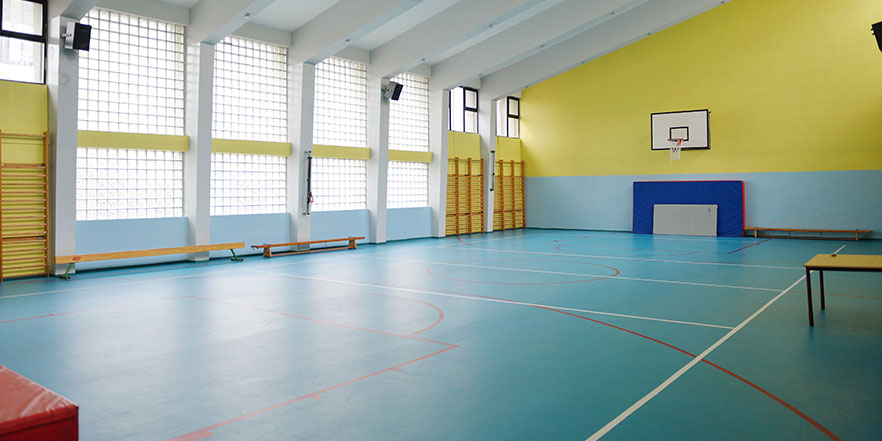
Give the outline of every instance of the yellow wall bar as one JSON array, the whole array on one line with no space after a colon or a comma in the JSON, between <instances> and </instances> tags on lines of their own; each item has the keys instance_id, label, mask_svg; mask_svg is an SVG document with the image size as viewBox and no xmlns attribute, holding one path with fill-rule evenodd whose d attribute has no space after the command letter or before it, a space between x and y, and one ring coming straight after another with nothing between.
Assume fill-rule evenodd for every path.
<instances>
[{"instance_id":1,"label":"yellow wall bar","mask_svg":"<svg viewBox=\"0 0 882 441\"><path fill-rule=\"evenodd\" d=\"M265 155L282 156L291 156L291 144L284 142L245 141L239 140L219 139L215 138L212 141L212 153L219 153L257 154Z\"/></svg>"},{"instance_id":2,"label":"yellow wall bar","mask_svg":"<svg viewBox=\"0 0 882 441\"><path fill-rule=\"evenodd\" d=\"M151 150L184 151L188 151L189 138L186 136L122 133L91 131L78 131L78 147L110 148L141 149Z\"/></svg>"},{"instance_id":3,"label":"yellow wall bar","mask_svg":"<svg viewBox=\"0 0 882 441\"><path fill-rule=\"evenodd\" d=\"M366 160L370 159L370 148L350 147L337 146L315 145L313 147L313 157L335 158L342 159L351 159Z\"/></svg>"},{"instance_id":4,"label":"yellow wall bar","mask_svg":"<svg viewBox=\"0 0 882 441\"><path fill-rule=\"evenodd\" d=\"M413 162L430 163L432 162L432 152L427 152L407 151L401 150L389 150L389 161Z\"/></svg>"}]
</instances>

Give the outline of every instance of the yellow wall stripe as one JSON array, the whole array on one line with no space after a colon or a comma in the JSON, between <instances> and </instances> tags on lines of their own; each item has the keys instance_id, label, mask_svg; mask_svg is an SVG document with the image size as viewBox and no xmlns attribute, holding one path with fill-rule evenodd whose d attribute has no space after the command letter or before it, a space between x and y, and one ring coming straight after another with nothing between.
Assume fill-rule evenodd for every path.
<instances>
[{"instance_id":1,"label":"yellow wall stripe","mask_svg":"<svg viewBox=\"0 0 882 441\"><path fill-rule=\"evenodd\" d=\"M392 161L412 162L431 163L432 161L432 152L405 151L401 150L389 150L389 160Z\"/></svg>"},{"instance_id":2,"label":"yellow wall stripe","mask_svg":"<svg viewBox=\"0 0 882 441\"><path fill-rule=\"evenodd\" d=\"M48 89L46 85L14 82L0 80L0 126L0 130L9 132L39 134L47 130L48 124Z\"/></svg>"},{"instance_id":3,"label":"yellow wall stripe","mask_svg":"<svg viewBox=\"0 0 882 441\"><path fill-rule=\"evenodd\" d=\"M366 160L370 159L371 152L369 148L335 146L319 145L314 145L312 151L313 157L335 158L342 159L351 159Z\"/></svg>"},{"instance_id":4,"label":"yellow wall stripe","mask_svg":"<svg viewBox=\"0 0 882 441\"><path fill-rule=\"evenodd\" d=\"M185 136L123 133L92 131L79 131L77 143L79 147L112 148L135 149L155 150L178 151L188 151L189 138Z\"/></svg>"},{"instance_id":5,"label":"yellow wall stripe","mask_svg":"<svg viewBox=\"0 0 882 441\"><path fill-rule=\"evenodd\" d=\"M217 153L259 154L263 155L284 156L291 156L291 144L284 142L245 141L239 140L219 139L215 138L212 141L212 152Z\"/></svg>"}]
</instances>

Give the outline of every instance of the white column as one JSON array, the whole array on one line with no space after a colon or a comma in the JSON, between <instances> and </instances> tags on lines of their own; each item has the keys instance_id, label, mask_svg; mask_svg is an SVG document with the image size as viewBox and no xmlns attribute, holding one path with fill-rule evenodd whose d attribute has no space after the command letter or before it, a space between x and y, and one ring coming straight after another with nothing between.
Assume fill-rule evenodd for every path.
<instances>
[{"instance_id":1,"label":"white column","mask_svg":"<svg viewBox=\"0 0 882 441\"><path fill-rule=\"evenodd\" d=\"M369 243L386 243L386 235L388 152L389 128L389 100L384 97L381 90L383 86L388 84L388 80L380 79L373 79L368 81L367 88L367 107L368 143L371 148L371 156L367 164L367 201L370 214L369 233Z\"/></svg>"},{"instance_id":2,"label":"white column","mask_svg":"<svg viewBox=\"0 0 882 441\"><path fill-rule=\"evenodd\" d=\"M495 156L492 152L496 151L496 134L497 128L496 113L496 101L492 100L480 100L478 106L478 123L479 133L481 140L481 157L484 158L484 191L485 203L484 207L485 219L485 232L492 232L494 219L494 175L494 166Z\"/></svg>"},{"instance_id":3,"label":"white column","mask_svg":"<svg viewBox=\"0 0 882 441\"><path fill-rule=\"evenodd\" d=\"M449 109L449 95L446 89L434 90L430 89L430 130L430 150L432 154L432 162L429 166L429 204L432 210L432 236L437 237L444 237L446 233L446 221L448 141Z\"/></svg>"},{"instance_id":4,"label":"white column","mask_svg":"<svg viewBox=\"0 0 882 441\"><path fill-rule=\"evenodd\" d=\"M188 245L200 245L210 243L210 184L213 86L214 46L206 43L198 43L187 46L186 99L186 113L185 131L189 138L189 150L184 156L184 214L188 220ZM189 259L196 261L208 260L208 252L190 254Z\"/></svg>"},{"instance_id":5,"label":"white column","mask_svg":"<svg viewBox=\"0 0 882 441\"><path fill-rule=\"evenodd\" d=\"M292 153L287 162L287 203L291 221L291 228L290 237L293 242L310 241L310 218L308 214L307 193L307 185L308 167L307 156L311 154L313 143L313 113L315 89L315 65L308 63L297 63L289 66L289 138L292 143Z\"/></svg>"},{"instance_id":6,"label":"white column","mask_svg":"<svg viewBox=\"0 0 882 441\"><path fill-rule=\"evenodd\" d=\"M57 16L49 22L46 68L46 83L48 87L49 104L48 109L49 154L48 163L51 189L49 193L49 258L51 266L50 273L60 274L65 271L66 265L54 266L54 255L71 255L76 253L76 173L78 122L78 77L79 57L77 51L64 49L60 37L68 22L77 20Z\"/></svg>"}]
</instances>

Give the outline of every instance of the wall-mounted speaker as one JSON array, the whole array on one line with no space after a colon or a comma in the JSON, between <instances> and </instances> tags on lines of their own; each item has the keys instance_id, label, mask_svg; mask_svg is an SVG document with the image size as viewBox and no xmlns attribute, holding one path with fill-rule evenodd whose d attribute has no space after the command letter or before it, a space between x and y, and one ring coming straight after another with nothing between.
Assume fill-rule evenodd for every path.
<instances>
[{"instance_id":1,"label":"wall-mounted speaker","mask_svg":"<svg viewBox=\"0 0 882 441\"><path fill-rule=\"evenodd\" d=\"M73 22L67 22L67 32L63 35L64 41L64 45L66 49L80 50L89 51L91 32L92 26Z\"/></svg>"},{"instance_id":2,"label":"wall-mounted speaker","mask_svg":"<svg viewBox=\"0 0 882 441\"><path fill-rule=\"evenodd\" d=\"M878 44L880 51L882 51L882 22L879 22L872 25L872 29Z\"/></svg>"},{"instance_id":3,"label":"wall-mounted speaker","mask_svg":"<svg viewBox=\"0 0 882 441\"><path fill-rule=\"evenodd\" d=\"M390 81L386 89L383 90L383 93L386 98L396 101L400 98L401 93L403 89L403 85L395 82Z\"/></svg>"}]
</instances>

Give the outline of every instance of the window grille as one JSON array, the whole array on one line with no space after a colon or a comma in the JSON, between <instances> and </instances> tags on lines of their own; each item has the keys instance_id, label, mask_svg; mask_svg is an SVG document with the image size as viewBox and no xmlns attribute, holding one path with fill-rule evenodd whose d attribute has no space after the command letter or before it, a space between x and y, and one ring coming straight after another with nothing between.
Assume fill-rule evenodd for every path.
<instances>
[{"instance_id":1,"label":"window grille","mask_svg":"<svg viewBox=\"0 0 882 441\"><path fill-rule=\"evenodd\" d=\"M184 45L183 26L156 20L95 8L81 21L92 26L90 51L79 52L79 129L84 130L171 135L184 135Z\"/></svg>"},{"instance_id":2,"label":"window grille","mask_svg":"<svg viewBox=\"0 0 882 441\"><path fill-rule=\"evenodd\" d=\"M77 220L99 220L174 217L183 216L183 152L125 149L91 148L78 148L76 206Z\"/></svg>"},{"instance_id":3,"label":"window grille","mask_svg":"<svg viewBox=\"0 0 882 441\"><path fill-rule=\"evenodd\" d=\"M215 48L213 118L213 137L227 139L281 142L286 142L288 137L287 128L288 119L287 108L287 51L285 47L230 36L221 41Z\"/></svg>"},{"instance_id":4,"label":"window grille","mask_svg":"<svg viewBox=\"0 0 882 441\"><path fill-rule=\"evenodd\" d=\"M311 185L314 201L311 207L313 211L330 211L367 209L367 169L365 160L329 158L315 157L312 161Z\"/></svg>"},{"instance_id":5,"label":"window grille","mask_svg":"<svg viewBox=\"0 0 882 441\"><path fill-rule=\"evenodd\" d=\"M212 153L210 215L219 215L282 213L286 212L286 158L282 156L243 154Z\"/></svg>"},{"instance_id":6,"label":"window grille","mask_svg":"<svg viewBox=\"0 0 882 441\"><path fill-rule=\"evenodd\" d=\"M319 145L367 147L367 108L366 95L367 91L366 68L364 64L335 57L330 57L315 66L314 135L313 143Z\"/></svg>"}]
</instances>

